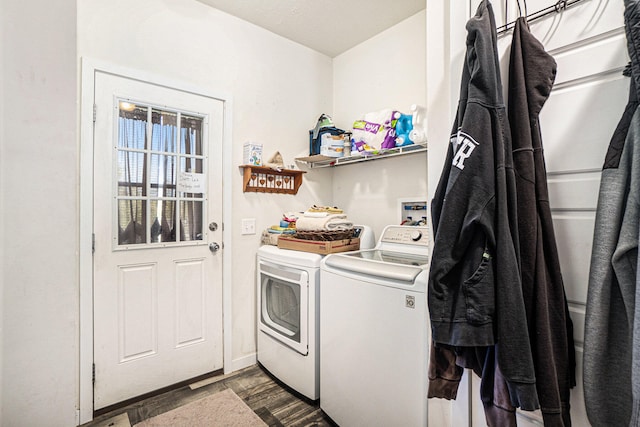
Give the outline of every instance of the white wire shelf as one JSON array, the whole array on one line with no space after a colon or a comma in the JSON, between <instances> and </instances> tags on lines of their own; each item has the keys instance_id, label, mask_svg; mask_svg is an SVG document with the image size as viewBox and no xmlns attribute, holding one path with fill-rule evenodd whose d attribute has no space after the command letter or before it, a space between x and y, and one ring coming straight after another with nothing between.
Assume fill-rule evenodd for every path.
<instances>
[{"instance_id":1,"label":"white wire shelf","mask_svg":"<svg viewBox=\"0 0 640 427\"><path fill-rule=\"evenodd\" d=\"M332 167L355 163L388 158L404 155L413 154L427 151L427 142L420 144L415 144L383 150L379 150L376 154L357 154L346 157L330 157L321 155L317 155L295 158L296 161L309 165L310 168L315 168Z\"/></svg>"}]
</instances>

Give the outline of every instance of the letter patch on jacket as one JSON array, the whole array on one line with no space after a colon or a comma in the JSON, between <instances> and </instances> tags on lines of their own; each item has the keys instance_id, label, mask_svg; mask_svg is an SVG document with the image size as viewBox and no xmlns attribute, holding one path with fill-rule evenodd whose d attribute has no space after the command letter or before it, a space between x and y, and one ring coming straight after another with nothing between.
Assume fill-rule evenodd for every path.
<instances>
[{"instance_id":1,"label":"letter patch on jacket","mask_svg":"<svg viewBox=\"0 0 640 427\"><path fill-rule=\"evenodd\" d=\"M454 146L455 154L452 161L453 165L462 170L464 169L464 163L466 159L470 157L473 152L475 147L479 145L472 137L460 131L456 135L452 135L451 142Z\"/></svg>"}]
</instances>

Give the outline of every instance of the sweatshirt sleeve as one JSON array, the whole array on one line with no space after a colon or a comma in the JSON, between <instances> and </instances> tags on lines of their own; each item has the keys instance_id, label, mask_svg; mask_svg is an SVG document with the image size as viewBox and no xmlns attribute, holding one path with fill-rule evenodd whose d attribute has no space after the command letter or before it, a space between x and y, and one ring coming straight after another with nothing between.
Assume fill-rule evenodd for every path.
<instances>
[{"instance_id":1,"label":"sweatshirt sleeve","mask_svg":"<svg viewBox=\"0 0 640 427\"><path fill-rule=\"evenodd\" d=\"M519 257L519 242L517 220L515 173L513 168L512 149L509 128L504 136L494 135L502 149L496 149L496 212L495 216L496 238L496 309L498 314L496 355L498 364L507 383L511 399L513 405L524 410L534 410L539 407L534 366L522 288ZM498 119L508 124L505 111L501 109L497 111Z\"/></svg>"}]
</instances>

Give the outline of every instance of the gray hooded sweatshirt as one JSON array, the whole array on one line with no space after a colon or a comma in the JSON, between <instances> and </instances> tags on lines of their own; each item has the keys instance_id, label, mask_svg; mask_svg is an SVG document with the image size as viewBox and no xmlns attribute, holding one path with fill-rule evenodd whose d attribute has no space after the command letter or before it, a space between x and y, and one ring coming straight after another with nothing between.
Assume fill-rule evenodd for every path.
<instances>
[{"instance_id":1,"label":"gray hooded sweatshirt","mask_svg":"<svg viewBox=\"0 0 640 427\"><path fill-rule=\"evenodd\" d=\"M632 379L633 335L637 279L640 208L640 114L637 90L640 79L640 64L636 49L640 49L640 26L639 0L625 0L625 21L632 74L629 101L610 143L602 173L596 220L587 299L585 327L583 383L586 409L589 420L593 426L638 426L638 409L633 410ZM633 387L636 398L640 394L637 368Z\"/></svg>"},{"instance_id":2,"label":"gray hooded sweatshirt","mask_svg":"<svg viewBox=\"0 0 640 427\"><path fill-rule=\"evenodd\" d=\"M640 277L636 276L635 303L632 345L632 373L631 377L632 393L631 420L629 425L632 427L640 427ZM631 72L633 80L632 91L636 88L640 88L640 58L638 58L638 49L640 49L640 0L625 0L625 14L626 32L628 48L632 62ZM640 257L637 264L640 268ZM638 135L637 127L634 135ZM636 91L636 99L638 95Z\"/></svg>"}]
</instances>

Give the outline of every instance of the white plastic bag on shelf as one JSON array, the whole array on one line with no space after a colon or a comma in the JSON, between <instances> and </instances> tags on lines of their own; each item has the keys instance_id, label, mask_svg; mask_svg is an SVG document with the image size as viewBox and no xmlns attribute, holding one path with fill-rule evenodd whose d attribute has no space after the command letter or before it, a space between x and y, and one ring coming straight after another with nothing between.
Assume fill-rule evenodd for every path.
<instances>
[{"instance_id":1,"label":"white plastic bag on shelf","mask_svg":"<svg viewBox=\"0 0 640 427\"><path fill-rule=\"evenodd\" d=\"M394 115L395 111L390 109L386 109L376 112L365 113L361 119L355 121L353 125L352 142L352 147L360 151L367 151L378 150L382 148L391 148L395 146L395 124Z\"/></svg>"}]
</instances>

